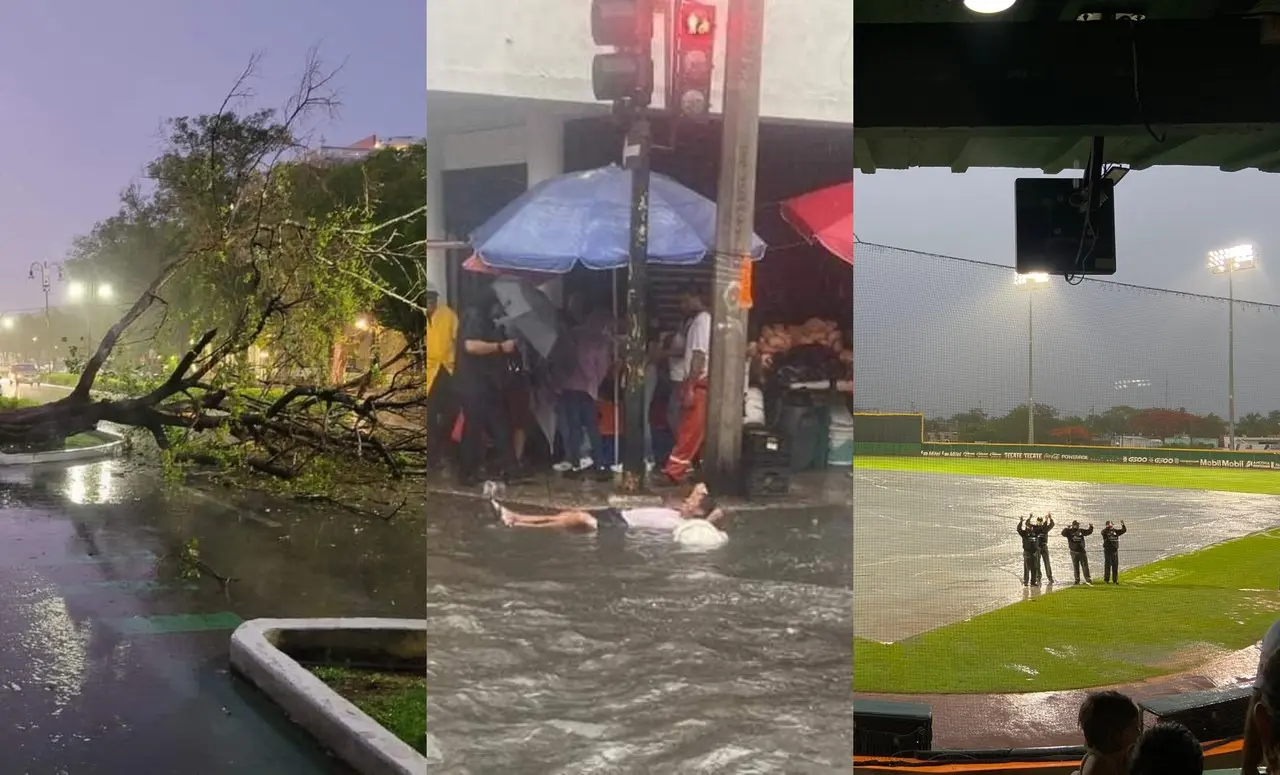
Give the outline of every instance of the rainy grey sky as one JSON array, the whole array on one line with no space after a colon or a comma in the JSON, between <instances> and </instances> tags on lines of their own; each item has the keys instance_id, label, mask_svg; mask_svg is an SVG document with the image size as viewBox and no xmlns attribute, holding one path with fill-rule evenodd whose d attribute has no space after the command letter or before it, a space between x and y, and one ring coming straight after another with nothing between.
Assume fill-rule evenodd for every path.
<instances>
[{"instance_id":1,"label":"rainy grey sky","mask_svg":"<svg viewBox=\"0 0 1280 775\"><path fill-rule=\"evenodd\" d=\"M425 6L421 0L380 0L375 9L347 0L227 0L211 3L134 0L125 4L80 0L49 0L38 3L5 3L0 15L0 246L0 311L34 308L42 303L39 283L27 279L32 261L61 260L74 237L115 211L118 193L140 174L144 164L158 153L161 122L168 117L214 111L252 54L263 53L260 77L253 86L262 99L253 107L279 107L296 84L309 48L318 45L325 64L343 67L336 84L343 104L338 117L315 132L329 144L348 144L368 135L421 135L425 130L425 93L423 87Z\"/></svg>"},{"instance_id":2,"label":"rainy grey sky","mask_svg":"<svg viewBox=\"0 0 1280 775\"><path fill-rule=\"evenodd\" d=\"M920 409L931 415L947 415L976 406L1000 412L1027 400L1027 294L1012 287L1013 273L876 248L862 248L857 254L855 273L856 366L861 409ZM1226 416L1227 305L1165 294L1105 288L1091 282L1074 288L1057 279L1034 295L1034 391L1037 399L1077 413L1118 404L1179 407ZM1183 168L1131 172L1117 189L1118 281L1195 293L1226 296L1226 280L1205 270L1205 252L1248 241L1260 251L1261 268L1236 275L1236 297L1280 304L1280 268L1269 261L1269 247L1280 260L1280 223L1273 204L1280 200L1280 176ZM960 175L943 170L918 169L856 176L856 234L865 241L1013 266L1013 180L1027 172L985 169ZM1240 304L1236 312L1237 413L1280 409L1280 383L1275 344L1280 338L1280 313Z\"/></svg>"}]
</instances>

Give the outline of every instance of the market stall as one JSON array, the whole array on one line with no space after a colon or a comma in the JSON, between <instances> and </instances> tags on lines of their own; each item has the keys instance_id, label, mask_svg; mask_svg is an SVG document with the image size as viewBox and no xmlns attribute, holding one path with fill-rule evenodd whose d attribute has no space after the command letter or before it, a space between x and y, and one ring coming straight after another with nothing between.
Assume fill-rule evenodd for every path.
<instances>
[{"instance_id":1,"label":"market stall","mask_svg":"<svg viewBox=\"0 0 1280 775\"><path fill-rule=\"evenodd\" d=\"M766 410L767 423L788 436L793 470L851 464L853 435L852 400L853 387L852 306L852 184L848 182L811 192L782 203L782 219L804 237L809 246L772 256L773 266L766 261L756 285L766 292L764 302L752 311L758 333L749 350Z\"/></svg>"}]
</instances>

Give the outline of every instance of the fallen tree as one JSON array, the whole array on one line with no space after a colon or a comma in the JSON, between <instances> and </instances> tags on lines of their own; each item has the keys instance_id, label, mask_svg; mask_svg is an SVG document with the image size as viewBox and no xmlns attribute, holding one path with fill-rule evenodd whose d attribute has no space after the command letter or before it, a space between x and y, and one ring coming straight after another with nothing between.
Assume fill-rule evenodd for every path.
<instances>
[{"instance_id":1,"label":"fallen tree","mask_svg":"<svg viewBox=\"0 0 1280 775\"><path fill-rule=\"evenodd\" d=\"M170 120L167 149L147 167L150 194L134 186L123 195L121 210L79 241L68 266L77 275L125 277L137 298L104 334L68 396L52 403L0 411L0 446L53 447L104 422L145 430L171 462L198 462L258 472L283 480L297 479L319 458L359 458L401 477L425 447L420 415L424 398L412 367L414 348L407 345L383 361L374 342L372 362L362 371L333 378L335 343L361 314L391 320L407 342L421 341L425 186L416 187L421 202L409 201L417 157L383 159L383 175L376 180L367 167L342 166L307 157L303 137L309 122L337 107L331 79L312 55L293 97L282 111L238 112L253 96L248 87L258 64L252 60L215 114ZM101 396L94 387L108 365L128 370L140 359L151 369L132 394ZM157 349L175 353L164 370L156 371ZM401 175L398 187L387 183L387 168Z\"/></svg>"}]
</instances>

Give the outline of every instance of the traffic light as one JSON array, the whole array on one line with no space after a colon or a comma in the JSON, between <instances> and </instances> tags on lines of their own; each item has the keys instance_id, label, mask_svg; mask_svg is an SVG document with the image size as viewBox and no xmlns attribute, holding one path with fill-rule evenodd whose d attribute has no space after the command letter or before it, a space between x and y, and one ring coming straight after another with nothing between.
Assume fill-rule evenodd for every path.
<instances>
[{"instance_id":1,"label":"traffic light","mask_svg":"<svg viewBox=\"0 0 1280 775\"><path fill-rule=\"evenodd\" d=\"M615 48L615 52L598 54L594 57L592 69L593 92L599 101L628 102L646 107L651 100L653 85L652 41L653 19L651 0L591 0L591 24L592 36L596 45Z\"/></svg>"},{"instance_id":2,"label":"traffic light","mask_svg":"<svg viewBox=\"0 0 1280 775\"><path fill-rule=\"evenodd\" d=\"M710 110L716 26L716 8L712 5L694 0L678 0L672 47L672 64L669 85L668 106L686 118L703 119L707 117Z\"/></svg>"}]
</instances>

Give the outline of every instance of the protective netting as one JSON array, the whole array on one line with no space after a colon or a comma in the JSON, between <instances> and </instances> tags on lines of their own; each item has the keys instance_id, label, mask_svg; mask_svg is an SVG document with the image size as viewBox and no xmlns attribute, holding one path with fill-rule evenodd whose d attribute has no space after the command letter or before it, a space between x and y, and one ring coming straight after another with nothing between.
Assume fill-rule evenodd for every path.
<instances>
[{"instance_id":1,"label":"protective netting","mask_svg":"<svg viewBox=\"0 0 1280 775\"><path fill-rule=\"evenodd\" d=\"M1276 590L1274 562L1265 562L1245 543L1185 558L1193 550L1280 526L1280 452L1226 450L1228 403L1228 313L1226 277L1203 274L1204 296L1094 280L1016 284L1012 268L862 243L855 260L855 582L855 689L886 692L1004 692L1076 688L1135 680L1187 668L1251 643L1280 612L1280 593L1241 590ZM1237 301L1234 315L1236 431L1241 446L1263 447L1280 432L1280 307ZM1042 561L1030 572L1017 527L1020 516L1051 514L1057 522L1046 544L1056 585L1049 586ZM1075 576L1067 539L1059 533L1074 519L1096 530L1085 540L1093 587L1070 588ZM1120 586L1104 586L1103 528L1106 520L1125 520L1128 530L1119 543ZM891 436L911 414L924 415L923 439L914 447ZM1235 295L1248 298L1250 273L1235 276ZM1029 392L1035 409L1033 430L1028 427Z\"/></svg>"}]
</instances>

